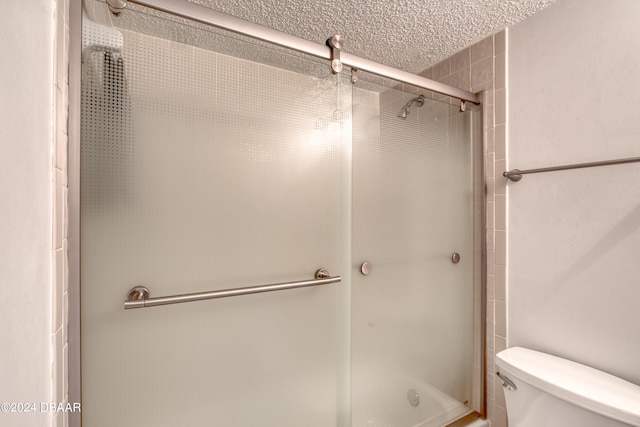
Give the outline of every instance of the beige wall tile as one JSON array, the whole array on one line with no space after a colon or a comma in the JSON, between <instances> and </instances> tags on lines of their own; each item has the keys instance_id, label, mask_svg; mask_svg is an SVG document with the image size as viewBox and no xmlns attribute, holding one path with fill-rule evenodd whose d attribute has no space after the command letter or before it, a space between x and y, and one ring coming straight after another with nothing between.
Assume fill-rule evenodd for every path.
<instances>
[{"instance_id":1,"label":"beige wall tile","mask_svg":"<svg viewBox=\"0 0 640 427\"><path fill-rule=\"evenodd\" d=\"M502 194L495 194L495 226L497 230L506 230L506 195Z\"/></svg>"},{"instance_id":2,"label":"beige wall tile","mask_svg":"<svg viewBox=\"0 0 640 427\"><path fill-rule=\"evenodd\" d=\"M432 77L435 80L440 81L442 78L451 74L451 60L447 58L439 63L432 67L433 72Z\"/></svg>"},{"instance_id":3,"label":"beige wall tile","mask_svg":"<svg viewBox=\"0 0 640 427\"><path fill-rule=\"evenodd\" d=\"M494 49L493 45L494 43L493 36L490 36L479 42L471 46L471 64L473 64L483 60L489 59L493 59L494 53Z\"/></svg>"},{"instance_id":4,"label":"beige wall tile","mask_svg":"<svg viewBox=\"0 0 640 427\"><path fill-rule=\"evenodd\" d=\"M431 67L423 71L418 74L419 75L428 79L433 79L433 68Z\"/></svg>"},{"instance_id":5,"label":"beige wall tile","mask_svg":"<svg viewBox=\"0 0 640 427\"><path fill-rule=\"evenodd\" d=\"M498 125L502 125L506 124L506 89L495 90L495 114L494 118L496 127Z\"/></svg>"},{"instance_id":6,"label":"beige wall tile","mask_svg":"<svg viewBox=\"0 0 640 427\"><path fill-rule=\"evenodd\" d=\"M494 201L495 199L495 178L493 177L487 177L486 180L486 199L489 203L489 201Z\"/></svg>"},{"instance_id":7,"label":"beige wall tile","mask_svg":"<svg viewBox=\"0 0 640 427\"><path fill-rule=\"evenodd\" d=\"M501 54L495 57L495 85L496 89L502 89L506 88L506 54Z\"/></svg>"},{"instance_id":8,"label":"beige wall tile","mask_svg":"<svg viewBox=\"0 0 640 427\"><path fill-rule=\"evenodd\" d=\"M494 72L493 68L494 62L494 57L489 57L473 63L472 62L471 69L471 84L473 88L487 82L493 82Z\"/></svg>"},{"instance_id":9,"label":"beige wall tile","mask_svg":"<svg viewBox=\"0 0 640 427\"><path fill-rule=\"evenodd\" d=\"M506 126L507 125L503 124L495 126L494 132L495 142L494 140L495 154L495 160L506 160Z\"/></svg>"},{"instance_id":10,"label":"beige wall tile","mask_svg":"<svg viewBox=\"0 0 640 427\"><path fill-rule=\"evenodd\" d=\"M495 298L495 276L487 276L487 281L486 279L487 286L486 293L487 295L487 299L494 300Z\"/></svg>"},{"instance_id":11,"label":"beige wall tile","mask_svg":"<svg viewBox=\"0 0 640 427\"><path fill-rule=\"evenodd\" d=\"M498 56L501 54L506 53L506 30L502 30L494 35L494 43L495 55Z\"/></svg>"},{"instance_id":12,"label":"beige wall tile","mask_svg":"<svg viewBox=\"0 0 640 427\"><path fill-rule=\"evenodd\" d=\"M471 62L471 48L466 48L457 53L451 57L451 73L454 73L464 69L469 69Z\"/></svg>"},{"instance_id":13,"label":"beige wall tile","mask_svg":"<svg viewBox=\"0 0 640 427\"><path fill-rule=\"evenodd\" d=\"M495 239L496 265L507 265L506 237L506 232L503 230L495 230Z\"/></svg>"},{"instance_id":14,"label":"beige wall tile","mask_svg":"<svg viewBox=\"0 0 640 427\"><path fill-rule=\"evenodd\" d=\"M495 210L494 201L491 201L486 203L486 223L487 227L494 228L495 226Z\"/></svg>"},{"instance_id":15,"label":"beige wall tile","mask_svg":"<svg viewBox=\"0 0 640 427\"><path fill-rule=\"evenodd\" d=\"M493 420L495 417L495 400L493 399L487 399L487 417L489 420Z\"/></svg>"},{"instance_id":16,"label":"beige wall tile","mask_svg":"<svg viewBox=\"0 0 640 427\"><path fill-rule=\"evenodd\" d=\"M493 128L489 128L491 129L487 129L485 137L486 149L487 153L495 153L495 129Z\"/></svg>"},{"instance_id":17,"label":"beige wall tile","mask_svg":"<svg viewBox=\"0 0 640 427\"><path fill-rule=\"evenodd\" d=\"M455 87L465 89L470 89L471 85L471 80L470 71L468 67L459 70L451 74L450 84Z\"/></svg>"},{"instance_id":18,"label":"beige wall tile","mask_svg":"<svg viewBox=\"0 0 640 427\"><path fill-rule=\"evenodd\" d=\"M488 251L494 251L496 250L495 243L495 229L492 227L487 227L486 234L486 247Z\"/></svg>"},{"instance_id":19,"label":"beige wall tile","mask_svg":"<svg viewBox=\"0 0 640 427\"><path fill-rule=\"evenodd\" d=\"M506 308L506 303L503 301L495 301L495 328L496 340L498 336L503 337L507 337Z\"/></svg>"},{"instance_id":20,"label":"beige wall tile","mask_svg":"<svg viewBox=\"0 0 640 427\"><path fill-rule=\"evenodd\" d=\"M507 170L506 167L506 160L502 159L496 159L495 166L495 194L506 194L507 189L506 185L507 179L502 176L503 172Z\"/></svg>"},{"instance_id":21,"label":"beige wall tile","mask_svg":"<svg viewBox=\"0 0 640 427\"><path fill-rule=\"evenodd\" d=\"M487 370L487 402L495 402L495 389L493 385L494 381L494 377L495 375L493 370Z\"/></svg>"},{"instance_id":22,"label":"beige wall tile","mask_svg":"<svg viewBox=\"0 0 640 427\"><path fill-rule=\"evenodd\" d=\"M507 300L506 285L506 266L498 265L495 268L495 300L505 301Z\"/></svg>"},{"instance_id":23,"label":"beige wall tile","mask_svg":"<svg viewBox=\"0 0 640 427\"><path fill-rule=\"evenodd\" d=\"M485 176L488 178L493 178L495 173L495 153L490 152L489 154L488 152L485 161ZM493 196L492 199L490 200L493 200Z\"/></svg>"},{"instance_id":24,"label":"beige wall tile","mask_svg":"<svg viewBox=\"0 0 640 427\"><path fill-rule=\"evenodd\" d=\"M505 337L496 335L495 340L495 348L496 354L499 353L507 348L507 340Z\"/></svg>"},{"instance_id":25,"label":"beige wall tile","mask_svg":"<svg viewBox=\"0 0 640 427\"><path fill-rule=\"evenodd\" d=\"M507 421L506 410L496 404L495 417L492 421L492 427L507 427Z\"/></svg>"}]
</instances>

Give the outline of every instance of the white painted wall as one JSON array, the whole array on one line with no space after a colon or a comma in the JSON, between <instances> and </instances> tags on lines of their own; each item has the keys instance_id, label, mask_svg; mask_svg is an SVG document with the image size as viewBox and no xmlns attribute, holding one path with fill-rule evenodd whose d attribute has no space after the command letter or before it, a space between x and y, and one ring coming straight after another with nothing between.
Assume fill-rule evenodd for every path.
<instances>
[{"instance_id":1,"label":"white painted wall","mask_svg":"<svg viewBox=\"0 0 640 427\"><path fill-rule=\"evenodd\" d=\"M640 164L633 164L525 176L521 182L509 184L509 346L523 346L563 356L595 367L640 384ZM640 109L635 97L640 91L640 3L636 0L562 0L509 30L509 103L510 131L508 153L509 168L521 169L640 156Z\"/></svg>"},{"instance_id":2,"label":"white painted wall","mask_svg":"<svg viewBox=\"0 0 640 427\"><path fill-rule=\"evenodd\" d=\"M0 69L0 174L0 286L0 345L2 349L0 360L0 402L50 402L52 393L51 319L52 199L52 125L53 109L52 98L53 64L52 57L54 2L47 0L35 0L26 2L5 2L0 17L0 50L3 60ZM51 413L39 413L34 414L12 414L0 413L0 425L41 426L51 424Z\"/></svg>"}]
</instances>

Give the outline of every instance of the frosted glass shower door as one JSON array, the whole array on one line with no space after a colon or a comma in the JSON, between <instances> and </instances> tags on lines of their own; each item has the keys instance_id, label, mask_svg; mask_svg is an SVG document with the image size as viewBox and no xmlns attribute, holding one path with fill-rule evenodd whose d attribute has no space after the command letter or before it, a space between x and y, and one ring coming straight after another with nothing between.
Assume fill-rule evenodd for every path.
<instances>
[{"instance_id":1,"label":"frosted glass shower door","mask_svg":"<svg viewBox=\"0 0 640 427\"><path fill-rule=\"evenodd\" d=\"M84 48L81 171L82 426L136 427L189 426L262 427L349 426L349 323L351 136L351 88L346 77L332 75L326 62L317 63L213 32L146 16L148 30L170 28L160 37L137 32L131 15L141 12L129 11L116 21L124 40L123 51L106 53L97 46ZM322 286L130 310L122 306L131 287L144 285L157 297L311 279L318 268L326 268L332 276L342 276L342 282ZM167 39L167 34L179 37L182 43Z\"/></svg>"},{"instance_id":2,"label":"frosted glass shower door","mask_svg":"<svg viewBox=\"0 0 640 427\"><path fill-rule=\"evenodd\" d=\"M479 252L474 251L474 210L472 133L476 113L471 111L460 113L458 105L433 100L428 93L423 105L414 100L405 119L399 117L402 108L419 94L373 84L354 91L353 126L353 261L356 268L366 262L372 267L369 274L354 273L352 292L353 426L438 427L471 413L479 406L479 328L473 319L479 319L479 306L474 305L474 296L479 297L479 282L474 281L474 268L479 269ZM459 254L460 262L452 262L452 254Z\"/></svg>"}]
</instances>

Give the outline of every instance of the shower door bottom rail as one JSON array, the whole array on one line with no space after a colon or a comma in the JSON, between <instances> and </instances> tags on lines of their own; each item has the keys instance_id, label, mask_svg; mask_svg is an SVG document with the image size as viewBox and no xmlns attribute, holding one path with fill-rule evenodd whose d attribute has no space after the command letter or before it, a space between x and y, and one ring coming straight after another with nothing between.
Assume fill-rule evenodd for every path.
<instances>
[{"instance_id":1,"label":"shower door bottom rail","mask_svg":"<svg viewBox=\"0 0 640 427\"><path fill-rule=\"evenodd\" d=\"M124 308L129 309L150 307L220 298L275 291L331 284L342 281L342 276L330 276L327 270L323 269L318 269L315 274L315 279L281 283L249 287L206 292L151 298L149 290L143 286L137 286L131 289L128 294L128 298L124 303Z\"/></svg>"}]
</instances>

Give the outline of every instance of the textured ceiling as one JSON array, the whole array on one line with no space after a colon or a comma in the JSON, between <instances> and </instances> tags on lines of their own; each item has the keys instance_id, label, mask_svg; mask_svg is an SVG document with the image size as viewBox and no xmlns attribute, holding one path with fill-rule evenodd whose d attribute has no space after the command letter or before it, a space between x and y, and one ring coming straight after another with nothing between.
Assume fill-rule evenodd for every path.
<instances>
[{"instance_id":1,"label":"textured ceiling","mask_svg":"<svg viewBox=\"0 0 640 427\"><path fill-rule=\"evenodd\" d=\"M322 44L332 35L341 34L345 40L343 48L345 52L413 73L418 73L460 50L533 14L557 0L340 0L331 2L327 0L190 0L190 1L255 23ZM254 58L268 54L258 52L257 46L240 48L231 45L236 42L227 37L225 42L212 38L218 31L178 18L171 18L130 2L128 9L117 18L102 16L102 19L90 13L92 19L111 25L206 48L214 46L216 51L231 50L240 57ZM107 15L105 1L84 0L88 10L94 9L91 4L100 4Z\"/></svg>"},{"instance_id":2,"label":"textured ceiling","mask_svg":"<svg viewBox=\"0 0 640 427\"><path fill-rule=\"evenodd\" d=\"M339 34L345 38L344 51L409 72L417 73L481 39L521 20L552 4L556 0L339 0L335 1L319 0L191 0L196 3L275 29L309 40L323 44L330 35Z\"/></svg>"}]
</instances>

